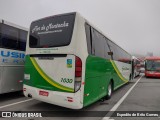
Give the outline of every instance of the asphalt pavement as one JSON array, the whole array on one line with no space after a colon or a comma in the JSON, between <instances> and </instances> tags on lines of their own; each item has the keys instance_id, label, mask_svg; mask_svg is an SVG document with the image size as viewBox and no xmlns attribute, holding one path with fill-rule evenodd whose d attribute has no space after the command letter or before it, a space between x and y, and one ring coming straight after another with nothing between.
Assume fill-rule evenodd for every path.
<instances>
[{"instance_id":1,"label":"asphalt pavement","mask_svg":"<svg viewBox=\"0 0 160 120\"><path fill-rule=\"evenodd\" d=\"M73 110L54 105L46 103L36 100L24 97L20 92L6 94L0 95L0 111L10 111L14 112L16 111L21 112L28 111L43 112L47 115L52 116L56 116L54 117L30 118L23 118L23 119L29 120L76 120L99 120L104 119L104 120L108 119L113 120L113 119L118 120L136 120L141 119L145 120L147 119L151 119L155 120L160 118L156 117L148 117L150 118L142 117L116 117L106 116L108 112L114 109L116 113L117 112L122 111L129 112L133 113L133 111L139 111L140 113L148 111L160 111L160 83L160 79L151 78L147 78L139 76L127 84L123 86L114 92L111 99L109 100L102 101L98 101L90 106L86 107L81 110ZM22 120L22 119L22 118L0 118L0 120ZM65 117L69 114L72 115L69 117ZM122 101L122 97L124 97L123 99Z\"/></svg>"}]
</instances>

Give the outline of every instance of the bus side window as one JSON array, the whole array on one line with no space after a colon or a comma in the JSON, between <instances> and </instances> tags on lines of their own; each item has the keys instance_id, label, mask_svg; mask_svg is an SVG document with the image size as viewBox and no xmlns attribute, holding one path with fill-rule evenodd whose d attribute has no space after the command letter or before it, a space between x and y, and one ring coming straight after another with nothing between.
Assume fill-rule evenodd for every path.
<instances>
[{"instance_id":1,"label":"bus side window","mask_svg":"<svg viewBox=\"0 0 160 120\"><path fill-rule=\"evenodd\" d=\"M0 24L0 46L4 48L10 49L17 50L25 51L27 36L27 31L22 30L8 25L2 24Z\"/></svg>"},{"instance_id":2,"label":"bus side window","mask_svg":"<svg viewBox=\"0 0 160 120\"><path fill-rule=\"evenodd\" d=\"M26 31L20 30L19 34L20 32L19 37L19 50L24 51L25 51L26 47L27 33Z\"/></svg>"},{"instance_id":3,"label":"bus side window","mask_svg":"<svg viewBox=\"0 0 160 120\"><path fill-rule=\"evenodd\" d=\"M107 59L111 59L113 55L113 51L112 53L111 51L108 44L108 38L105 38L105 58Z\"/></svg>"},{"instance_id":4,"label":"bus side window","mask_svg":"<svg viewBox=\"0 0 160 120\"><path fill-rule=\"evenodd\" d=\"M113 60L119 61L122 62L131 64L131 59L130 55L126 54L128 53L122 49L114 43L110 41L108 41L110 48L113 53Z\"/></svg>"},{"instance_id":5,"label":"bus side window","mask_svg":"<svg viewBox=\"0 0 160 120\"><path fill-rule=\"evenodd\" d=\"M18 43L17 45L18 41L17 38L12 37L5 34L2 34L2 39L1 37L2 41L2 47L12 49L17 49Z\"/></svg>"},{"instance_id":6,"label":"bus side window","mask_svg":"<svg viewBox=\"0 0 160 120\"><path fill-rule=\"evenodd\" d=\"M1 26L2 24L0 22L0 45L2 48L2 39Z\"/></svg>"},{"instance_id":7,"label":"bus side window","mask_svg":"<svg viewBox=\"0 0 160 120\"><path fill-rule=\"evenodd\" d=\"M18 29L12 27L7 25L2 24L1 29L1 35L2 33L1 38L2 42L1 40L2 44L1 43L2 47L10 49L17 49L18 45Z\"/></svg>"},{"instance_id":8,"label":"bus side window","mask_svg":"<svg viewBox=\"0 0 160 120\"><path fill-rule=\"evenodd\" d=\"M92 50L91 52L92 48L92 43L91 32L91 28L86 22L85 24L85 30L86 34L87 44L88 53L91 54L92 54Z\"/></svg>"},{"instance_id":9,"label":"bus side window","mask_svg":"<svg viewBox=\"0 0 160 120\"><path fill-rule=\"evenodd\" d=\"M113 60L117 60L118 61L119 60L119 56L116 45L112 42L110 41L108 41L109 46L111 50L113 53L112 58L113 56Z\"/></svg>"},{"instance_id":10,"label":"bus side window","mask_svg":"<svg viewBox=\"0 0 160 120\"><path fill-rule=\"evenodd\" d=\"M109 47L108 42L109 39L104 36L96 30L86 23L85 24L85 28L87 43L88 52L89 54L97 56L103 58L107 59L111 59L112 55L108 55L110 54L107 54L111 52Z\"/></svg>"},{"instance_id":11,"label":"bus side window","mask_svg":"<svg viewBox=\"0 0 160 120\"><path fill-rule=\"evenodd\" d=\"M101 34L94 29L92 27L92 41L93 39L92 48L92 52L93 52L96 54L94 55L100 57L105 58L105 54L104 56L105 52L104 54L105 47L104 43L105 45L105 41L103 40L105 40Z\"/></svg>"}]
</instances>

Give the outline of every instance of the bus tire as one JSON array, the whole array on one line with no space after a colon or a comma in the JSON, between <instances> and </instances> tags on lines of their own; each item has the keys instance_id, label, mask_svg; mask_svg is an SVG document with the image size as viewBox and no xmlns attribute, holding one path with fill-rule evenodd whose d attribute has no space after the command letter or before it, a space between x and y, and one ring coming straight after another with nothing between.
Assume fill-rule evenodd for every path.
<instances>
[{"instance_id":1,"label":"bus tire","mask_svg":"<svg viewBox=\"0 0 160 120\"><path fill-rule=\"evenodd\" d=\"M104 98L107 100L109 100L111 98L113 90L113 85L112 81L111 81L108 86L107 88L108 90L107 89L108 92L106 97Z\"/></svg>"}]
</instances>

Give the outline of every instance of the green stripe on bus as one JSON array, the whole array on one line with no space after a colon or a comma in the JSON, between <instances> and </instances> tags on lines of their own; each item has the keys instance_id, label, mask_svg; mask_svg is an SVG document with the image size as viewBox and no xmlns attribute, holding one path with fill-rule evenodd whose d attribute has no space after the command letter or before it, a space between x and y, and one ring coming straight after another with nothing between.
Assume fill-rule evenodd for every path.
<instances>
[{"instance_id":1,"label":"green stripe on bus","mask_svg":"<svg viewBox=\"0 0 160 120\"><path fill-rule=\"evenodd\" d=\"M111 60L109 61L113 64L112 65L115 70L117 74L120 78L122 81L127 82L129 81L125 78L123 76L116 65L113 60Z\"/></svg>"},{"instance_id":2,"label":"green stripe on bus","mask_svg":"<svg viewBox=\"0 0 160 120\"><path fill-rule=\"evenodd\" d=\"M69 91L69 92L73 92L74 90L74 89L64 86L56 82L47 75L40 67L34 58L30 57L30 59L35 68L38 72L44 79L46 81L53 86L62 90Z\"/></svg>"}]
</instances>

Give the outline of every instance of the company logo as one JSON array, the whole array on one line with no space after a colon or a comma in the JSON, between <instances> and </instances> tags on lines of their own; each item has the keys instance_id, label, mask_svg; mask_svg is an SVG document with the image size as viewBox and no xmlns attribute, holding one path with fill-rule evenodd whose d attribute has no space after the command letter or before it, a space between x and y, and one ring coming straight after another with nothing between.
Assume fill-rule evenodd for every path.
<instances>
[{"instance_id":1,"label":"company logo","mask_svg":"<svg viewBox=\"0 0 160 120\"><path fill-rule=\"evenodd\" d=\"M54 29L68 27L69 25L69 23L65 21L62 23L58 23L56 24L50 23L47 25L39 26L35 26L32 30L31 29L32 33L42 31L40 32L44 31L42 32L52 31ZM61 32L61 31L60 30L60 32Z\"/></svg>"},{"instance_id":2,"label":"company logo","mask_svg":"<svg viewBox=\"0 0 160 120\"><path fill-rule=\"evenodd\" d=\"M11 117L11 112L2 112L2 117Z\"/></svg>"},{"instance_id":3,"label":"company logo","mask_svg":"<svg viewBox=\"0 0 160 120\"><path fill-rule=\"evenodd\" d=\"M25 54L23 53L13 51L1 50L0 53L0 57L3 57L0 59L1 61L0 62L7 64L11 63L12 64L20 64L18 63L24 64L24 62Z\"/></svg>"},{"instance_id":4,"label":"company logo","mask_svg":"<svg viewBox=\"0 0 160 120\"><path fill-rule=\"evenodd\" d=\"M0 51L0 56L5 57L19 58L25 58L25 54L23 53L16 52L6 51Z\"/></svg>"},{"instance_id":5,"label":"company logo","mask_svg":"<svg viewBox=\"0 0 160 120\"><path fill-rule=\"evenodd\" d=\"M72 68L72 59L67 59L67 66L68 68Z\"/></svg>"},{"instance_id":6,"label":"company logo","mask_svg":"<svg viewBox=\"0 0 160 120\"><path fill-rule=\"evenodd\" d=\"M122 71L125 71L130 69L126 67L122 67Z\"/></svg>"},{"instance_id":7,"label":"company logo","mask_svg":"<svg viewBox=\"0 0 160 120\"><path fill-rule=\"evenodd\" d=\"M17 118L15 117L19 118L23 118L26 117L24 118L28 117L32 117L33 118L38 117L42 117L41 113L31 112L2 112L2 117L5 118L13 117Z\"/></svg>"}]
</instances>

